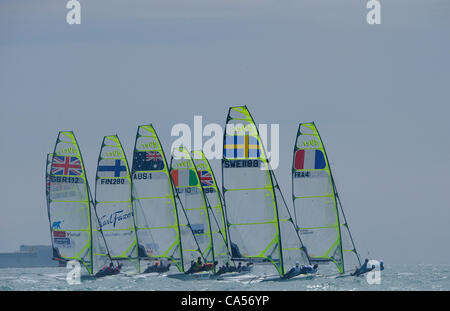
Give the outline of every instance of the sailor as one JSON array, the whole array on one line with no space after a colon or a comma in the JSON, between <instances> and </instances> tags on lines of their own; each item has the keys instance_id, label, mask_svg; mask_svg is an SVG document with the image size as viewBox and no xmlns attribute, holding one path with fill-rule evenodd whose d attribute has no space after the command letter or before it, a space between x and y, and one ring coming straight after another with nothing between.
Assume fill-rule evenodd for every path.
<instances>
[{"instance_id":1,"label":"sailor","mask_svg":"<svg viewBox=\"0 0 450 311\"><path fill-rule=\"evenodd\" d=\"M233 272L237 271L237 269L235 265L231 266L229 266L228 269L227 273L228 272Z\"/></svg>"},{"instance_id":2,"label":"sailor","mask_svg":"<svg viewBox=\"0 0 450 311\"><path fill-rule=\"evenodd\" d=\"M380 271L383 271L384 269L384 267L383 260L380 260Z\"/></svg>"},{"instance_id":3,"label":"sailor","mask_svg":"<svg viewBox=\"0 0 450 311\"><path fill-rule=\"evenodd\" d=\"M373 265L369 268L368 269L368 264L369 260L366 258L364 262L361 266L361 267L356 269L351 275L354 276L358 276L371 271L374 269L375 269L375 265Z\"/></svg>"},{"instance_id":4,"label":"sailor","mask_svg":"<svg viewBox=\"0 0 450 311\"><path fill-rule=\"evenodd\" d=\"M197 261L194 266L194 270L196 270L193 272L197 272L201 271L202 267L203 267L203 263L202 262L201 257L198 257Z\"/></svg>"},{"instance_id":5,"label":"sailor","mask_svg":"<svg viewBox=\"0 0 450 311\"><path fill-rule=\"evenodd\" d=\"M242 263L240 262L238 263L237 272L241 272L243 267L242 268Z\"/></svg>"},{"instance_id":6,"label":"sailor","mask_svg":"<svg viewBox=\"0 0 450 311\"><path fill-rule=\"evenodd\" d=\"M95 277L101 277L116 274L115 271L113 263L111 262L110 264L105 266L95 274Z\"/></svg>"},{"instance_id":7,"label":"sailor","mask_svg":"<svg viewBox=\"0 0 450 311\"><path fill-rule=\"evenodd\" d=\"M303 265L301 268L300 274L308 274L316 273L318 269L318 264L314 264L314 266L310 265Z\"/></svg>"},{"instance_id":8,"label":"sailor","mask_svg":"<svg viewBox=\"0 0 450 311\"><path fill-rule=\"evenodd\" d=\"M145 271L143 272L145 273L149 273L156 272L158 268L159 263L158 261L154 261L156 262L152 265L149 264Z\"/></svg>"},{"instance_id":9,"label":"sailor","mask_svg":"<svg viewBox=\"0 0 450 311\"><path fill-rule=\"evenodd\" d=\"M297 261L294 267L291 268L287 273L282 276L282 279L289 279L296 276L300 274L301 270L299 262Z\"/></svg>"},{"instance_id":10,"label":"sailor","mask_svg":"<svg viewBox=\"0 0 450 311\"><path fill-rule=\"evenodd\" d=\"M225 269L224 266L223 266L219 267L219 268L216 272L217 276L218 275L225 273Z\"/></svg>"},{"instance_id":11,"label":"sailor","mask_svg":"<svg viewBox=\"0 0 450 311\"><path fill-rule=\"evenodd\" d=\"M186 272L187 274L192 273L200 272L202 268L203 264L202 263L201 257L198 257L197 262L191 261L191 267Z\"/></svg>"},{"instance_id":12,"label":"sailor","mask_svg":"<svg viewBox=\"0 0 450 311\"><path fill-rule=\"evenodd\" d=\"M203 264L200 270L201 271L208 271L213 270L214 266L217 265L218 262L216 261L215 260L214 264L210 263L207 263Z\"/></svg>"}]
</instances>

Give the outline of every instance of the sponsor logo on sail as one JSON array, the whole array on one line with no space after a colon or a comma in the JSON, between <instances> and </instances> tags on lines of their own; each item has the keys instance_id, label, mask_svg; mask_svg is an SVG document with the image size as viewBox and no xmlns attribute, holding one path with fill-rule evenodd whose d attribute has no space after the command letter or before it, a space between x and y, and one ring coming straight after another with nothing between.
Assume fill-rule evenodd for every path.
<instances>
[{"instance_id":1,"label":"sponsor logo on sail","mask_svg":"<svg viewBox=\"0 0 450 311\"><path fill-rule=\"evenodd\" d=\"M129 218L132 216L132 212L129 212L125 214L121 214L125 211L121 210L120 210L108 215L103 215L100 219L99 221L100 227L105 227L103 226L112 225L114 229L119 221L120 222Z\"/></svg>"}]
</instances>

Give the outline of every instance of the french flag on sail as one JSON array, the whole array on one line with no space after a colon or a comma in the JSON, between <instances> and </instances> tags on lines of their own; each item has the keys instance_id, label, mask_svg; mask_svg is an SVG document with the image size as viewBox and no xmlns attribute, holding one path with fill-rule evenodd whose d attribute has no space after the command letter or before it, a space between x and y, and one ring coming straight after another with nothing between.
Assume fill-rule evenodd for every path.
<instances>
[{"instance_id":1,"label":"french flag on sail","mask_svg":"<svg viewBox=\"0 0 450 311\"><path fill-rule=\"evenodd\" d=\"M300 149L296 151L294 161L294 168L297 170L320 169L324 169L326 166L325 158L323 152L320 150L309 149L309 150Z\"/></svg>"}]
</instances>

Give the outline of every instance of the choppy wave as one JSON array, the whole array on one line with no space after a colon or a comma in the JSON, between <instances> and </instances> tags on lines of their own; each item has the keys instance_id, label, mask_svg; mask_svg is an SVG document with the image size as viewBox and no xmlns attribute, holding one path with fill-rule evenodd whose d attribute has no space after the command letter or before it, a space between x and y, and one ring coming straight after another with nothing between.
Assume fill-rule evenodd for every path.
<instances>
[{"instance_id":1,"label":"choppy wave","mask_svg":"<svg viewBox=\"0 0 450 311\"><path fill-rule=\"evenodd\" d=\"M332 272L329 267L321 268L318 276L312 279L295 279L284 282L260 282L258 276L272 274L273 270L267 266L256 267L252 275L238 278L230 278L222 281L212 280L199 280L185 281L169 278L163 275L136 275L132 276L124 274L97 279L83 279L81 284L69 285L66 280L68 270L64 268L18 268L0 269L0 290L35 290L54 291L77 290L143 290L148 291L183 290L187 288L200 291L209 290L237 291L244 290L287 290L324 291L346 290L350 291L359 290L450 290L450 265L387 265L385 270L381 272L381 284L368 284L366 277L351 277L339 278L331 277Z\"/></svg>"}]
</instances>

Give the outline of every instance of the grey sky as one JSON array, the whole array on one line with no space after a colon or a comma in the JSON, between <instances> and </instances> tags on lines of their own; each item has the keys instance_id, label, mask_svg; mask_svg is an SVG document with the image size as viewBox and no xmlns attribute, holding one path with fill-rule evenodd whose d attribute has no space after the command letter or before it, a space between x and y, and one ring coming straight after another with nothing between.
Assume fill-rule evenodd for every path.
<instances>
[{"instance_id":1,"label":"grey sky","mask_svg":"<svg viewBox=\"0 0 450 311\"><path fill-rule=\"evenodd\" d=\"M293 145L298 122L315 121L324 140L352 233L363 256L371 255L389 262L450 263L450 200L448 194L450 183L449 141L450 31L450 2L445 0L402 0L382 1L382 25L371 26L366 23L366 0L269 1L265 0L208 0L140 1L82 0L82 24L70 26L65 23L65 1L3 0L0 4L0 116L1 184L0 251L15 251L20 244L50 244L44 192L45 155L53 149L58 130L73 130L79 142L92 185L101 141L104 135L118 133L130 160L137 125L154 123L167 154L175 138L169 137L172 125L181 122L193 125L193 115L202 115L205 122L224 124L228 106L247 104L257 123L279 123L281 163L276 173L286 197L291 198L291 166ZM213 161L213 168L220 181L219 161Z\"/></svg>"}]
</instances>

